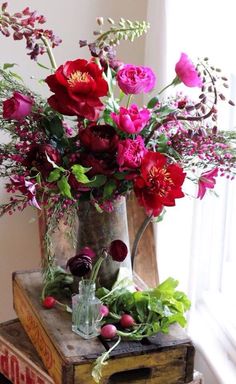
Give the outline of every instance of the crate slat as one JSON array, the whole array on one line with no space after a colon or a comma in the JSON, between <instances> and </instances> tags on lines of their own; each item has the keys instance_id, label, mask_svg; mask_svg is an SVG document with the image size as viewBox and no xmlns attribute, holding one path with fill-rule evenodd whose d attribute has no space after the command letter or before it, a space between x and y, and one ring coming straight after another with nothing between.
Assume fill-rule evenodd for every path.
<instances>
[{"instance_id":1,"label":"crate slat","mask_svg":"<svg viewBox=\"0 0 236 384\"><path fill-rule=\"evenodd\" d=\"M36 351L18 320L11 320L13 321L6 322L0 325L0 372L13 383L18 384L53 384L53 381L46 371ZM4 379L0 379L0 383L2 383Z\"/></svg>"}]
</instances>

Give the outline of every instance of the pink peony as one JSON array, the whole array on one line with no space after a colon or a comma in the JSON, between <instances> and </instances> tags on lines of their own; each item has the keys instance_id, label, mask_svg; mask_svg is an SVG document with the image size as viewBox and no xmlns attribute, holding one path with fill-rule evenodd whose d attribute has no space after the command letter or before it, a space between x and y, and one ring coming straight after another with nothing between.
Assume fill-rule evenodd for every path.
<instances>
[{"instance_id":1,"label":"pink peony","mask_svg":"<svg viewBox=\"0 0 236 384\"><path fill-rule=\"evenodd\" d=\"M147 93L151 91L154 87L156 78L151 68L142 66L135 66L130 64L126 64L120 69L117 74L117 81L120 88L125 94L134 94Z\"/></svg>"},{"instance_id":2,"label":"pink peony","mask_svg":"<svg viewBox=\"0 0 236 384\"><path fill-rule=\"evenodd\" d=\"M28 115L30 114L32 110L32 106L33 102L31 98L18 92L14 92L12 98L8 99L3 102L3 118L6 119L18 120L19 121L23 119Z\"/></svg>"},{"instance_id":3,"label":"pink peony","mask_svg":"<svg viewBox=\"0 0 236 384\"><path fill-rule=\"evenodd\" d=\"M189 87L201 87L202 85L202 81L200 77L198 75L197 71L192 62L185 53L182 53L180 59L177 63L175 67L175 70L179 80Z\"/></svg>"},{"instance_id":4,"label":"pink peony","mask_svg":"<svg viewBox=\"0 0 236 384\"><path fill-rule=\"evenodd\" d=\"M216 181L215 178L217 177L218 173L218 168L215 168L211 170L203 173L202 174L199 179L198 184L198 193L197 198L198 198L202 199L204 196L208 187L208 189L213 189L215 185Z\"/></svg>"},{"instance_id":5,"label":"pink peony","mask_svg":"<svg viewBox=\"0 0 236 384\"><path fill-rule=\"evenodd\" d=\"M144 141L142 137L138 135L136 139L129 139L123 140L119 142L118 147L117 162L121 171L123 170L130 169L134 169L140 166L143 157L147 151L145 147Z\"/></svg>"},{"instance_id":6,"label":"pink peony","mask_svg":"<svg viewBox=\"0 0 236 384\"><path fill-rule=\"evenodd\" d=\"M143 108L139 110L137 105L133 104L130 108L120 107L119 113L111 113L111 116L113 120L119 128L121 130L124 132L131 134L139 133L146 125L150 118L150 112L147 108Z\"/></svg>"}]
</instances>

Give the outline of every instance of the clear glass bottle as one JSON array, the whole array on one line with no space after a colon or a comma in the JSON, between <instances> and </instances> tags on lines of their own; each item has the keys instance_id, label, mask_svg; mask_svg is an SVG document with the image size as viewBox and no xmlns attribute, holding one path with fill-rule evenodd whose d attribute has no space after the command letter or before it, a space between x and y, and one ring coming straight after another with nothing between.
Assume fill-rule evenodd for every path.
<instances>
[{"instance_id":1,"label":"clear glass bottle","mask_svg":"<svg viewBox=\"0 0 236 384\"><path fill-rule=\"evenodd\" d=\"M95 283L88 280L81 280L79 283L79 294L72 295L72 331L78 334L85 339L89 339L97 336L100 332L100 322L102 317L100 311L102 303L99 299L95 297L95 291L96 287Z\"/></svg>"}]
</instances>

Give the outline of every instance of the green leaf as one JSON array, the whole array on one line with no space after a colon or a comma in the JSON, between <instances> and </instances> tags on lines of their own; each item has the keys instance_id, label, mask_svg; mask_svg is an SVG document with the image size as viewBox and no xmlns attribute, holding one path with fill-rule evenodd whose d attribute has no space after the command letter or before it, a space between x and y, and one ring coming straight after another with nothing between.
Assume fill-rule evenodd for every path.
<instances>
[{"instance_id":1,"label":"green leaf","mask_svg":"<svg viewBox=\"0 0 236 384\"><path fill-rule=\"evenodd\" d=\"M64 133L64 129L62 124L62 120L58 117L60 116L55 116L51 119L46 119L46 117L43 121L46 131L52 136L59 139L63 137Z\"/></svg>"},{"instance_id":2,"label":"green leaf","mask_svg":"<svg viewBox=\"0 0 236 384\"><path fill-rule=\"evenodd\" d=\"M52 182L56 181L60 178L61 172L62 171L58 168L57 168L52 171L50 173L47 179L48 182Z\"/></svg>"},{"instance_id":3,"label":"green leaf","mask_svg":"<svg viewBox=\"0 0 236 384\"><path fill-rule=\"evenodd\" d=\"M81 166L83 165L76 164L71 167L72 171L77 181L81 183L85 184L90 182L90 179L84 174L87 172L92 168L88 168Z\"/></svg>"},{"instance_id":4,"label":"green leaf","mask_svg":"<svg viewBox=\"0 0 236 384\"><path fill-rule=\"evenodd\" d=\"M14 63L4 63L3 66L3 70L6 70L15 66L16 65L18 64Z\"/></svg>"},{"instance_id":5,"label":"green leaf","mask_svg":"<svg viewBox=\"0 0 236 384\"><path fill-rule=\"evenodd\" d=\"M71 188L68 182L66 177L64 176L62 176L60 180L58 180L57 184L59 189L63 196L70 198L72 198L71 192Z\"/></svg>"},{"instance_id":6,"label":"green leaf","mask_svg":"<svg viewBox=\"0 0 236 384\"><path fill-rule=\"evenodd\" d=\"M47 70L51 70L52 69L48 67L39 62L37 62L37 65L42 68Z\"/></svg>"},{"instance_id":7,"label":"green leaf","mask_svg":"<svg viewBox=\"0 0 236 384\"><path fill-rule=\"evenodd\" d=\"M21 76L14 72L10 71L9 73L10 75L18 80L21 80L19 81L23 82L23 80Z\"/></svg>"},{"instance_id":8,"label":"green leaf","mask_svg":"<svg viewBox=\"0 0 236 384\"><path fill-rule=\"evenodd\" d=\"M96 175L93 180L90 181L85 184L85 186L92 187L99 187L105 184L107 179L108 178L104 175Z\"/></svg>"},{"instance_id":9,"label":"green leaf","mask_svg":"<svg viewBox=\"0 0 236 384\"><path fill-rule=\"evenodd\" d=\"M115 190L116 189L116 185L115 181L111 179L112 180L110 180L105 184L103 193L103 197L105 200L110 198Z\"/></svg>"},{"instance_id":10,"label":"green leaf","mask_svg":"<svg viewBox=\"0 0 236 384\"><path fill-rule=\"evenodd\" d=\"M149 101L147 105L147 108L150 109L154 108L159 101L159 98L155 96L156 97L154 97L151 99Z\"/></svg>"}]
</instances>

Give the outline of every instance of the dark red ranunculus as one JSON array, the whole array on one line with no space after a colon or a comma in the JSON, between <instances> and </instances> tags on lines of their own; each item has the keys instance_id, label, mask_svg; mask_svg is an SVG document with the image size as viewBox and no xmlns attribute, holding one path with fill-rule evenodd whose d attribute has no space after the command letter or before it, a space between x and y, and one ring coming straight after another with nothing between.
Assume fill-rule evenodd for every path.
<instances>
[{"instance_id":1,"label":"dark red ranunculus","mask_svg":"<svg viewBox=\"0 0 236 384\"><path fill-rule=\"evenodd\" d=\"M99 97L106 96L108 92L108 85L102 76L103 71L98 66L95 62L89 62L86 60L79 59L72 61L68 61L63 65L60 66L53 75L48 76L45 81L54 95L49 98L48 102L52 108L65 115L76 115L81 116L93 121L97 120L101 111L103 110L103 105L99 98Z\"/></svg>"},{"instance_id":2,"label":"dark red ranunculus","mask_svg":"<svg viewBox=\"0 0 236 384\"><path fill-rule=\"evenodd\" d=\"M115 240L111 242L108 252L111 256L114 261L116 261L120 262L124 261L128 253L128 249L125 243L121 240Z\"/></svg>"},{"instance_id":3,"label":"dark red ranunculus","mask_svg":"<svg viewBox=\"0 0 236 384\"><path fill-rule=\"evenodd\" d=\"M19 92L14 92L13 96L9 99L5 100L3 103L3 118L6 119L11 119L20 121L30 114L32 110L33 100L29 97Z\"/></svg>"},{"instance_id":4,"label":"dark red ranunculus","mask_svg":"<svg viewBox=\"0 0 236 384\"><path fill-rule=\"evenodd\" d=\"M86 174L88 177L92 177L99 174L104 175L109 175L113 174L115 170L113 160L110 156L103 158L102 159L94 156L93 154L89 153L81 153L80 160L80 162L84 167L91 168Z\"/></svg>"},{"instance_id":5,"label":"dark red ranunculus","mask_svg":"<svg viewBox=\"0 0 236 384\"><path fill-rule=\"evenodd\" d=\"M39 171L40 171L46 178L53 169L53 165L48 161L48 158L52 161L58 165L59 165L61 161L61 157L60 154L56 148L49 144L33 144L30 149L24 162L25 165L29 167L34 167Z\"/></svg>"},{"instance_id":6,"label":"dark red ranunculus","mask_svg":"<svg viewBox=\"0 0 236 384\"><path fill-rule=\"evenodd\" d=\"M118 136L116 132L112 126L108 125L92 125L80 131L79 135L81 143L84 146L88 149L93 152L112 152L116 150L118 143Z\"/></svg>"},{"instance_id":7,"label":"dark red ranunculus","mask_svg":"<svg viewBox=\"0 0 236 384\"><path fill-rule=\"evenodd\" d=\"M82 277L88 274L92 269L92 260L90 256L82 254L79 254L71 258L67 261L67 265L66 265L69 269L72 275L80 277Z\"/></svg>"},{"instance_id":8,"label":"dark red ranunculus","mask_svg":"<svg viewBox=\"0 0 236 384\"><path fill-rule=\"evenodd\" d=\"M147 213L156 216L160 214L164 206L174 206L176 197L177 198L185 197L181 188L185 178L185 174L180 166L176 164L168 164L168 160L166 156L157 152L148 151L143 157L141 165L141 175L134 180L134 191L138 199L140 205L144 207Z\"/></svg>"}]
</instances>

